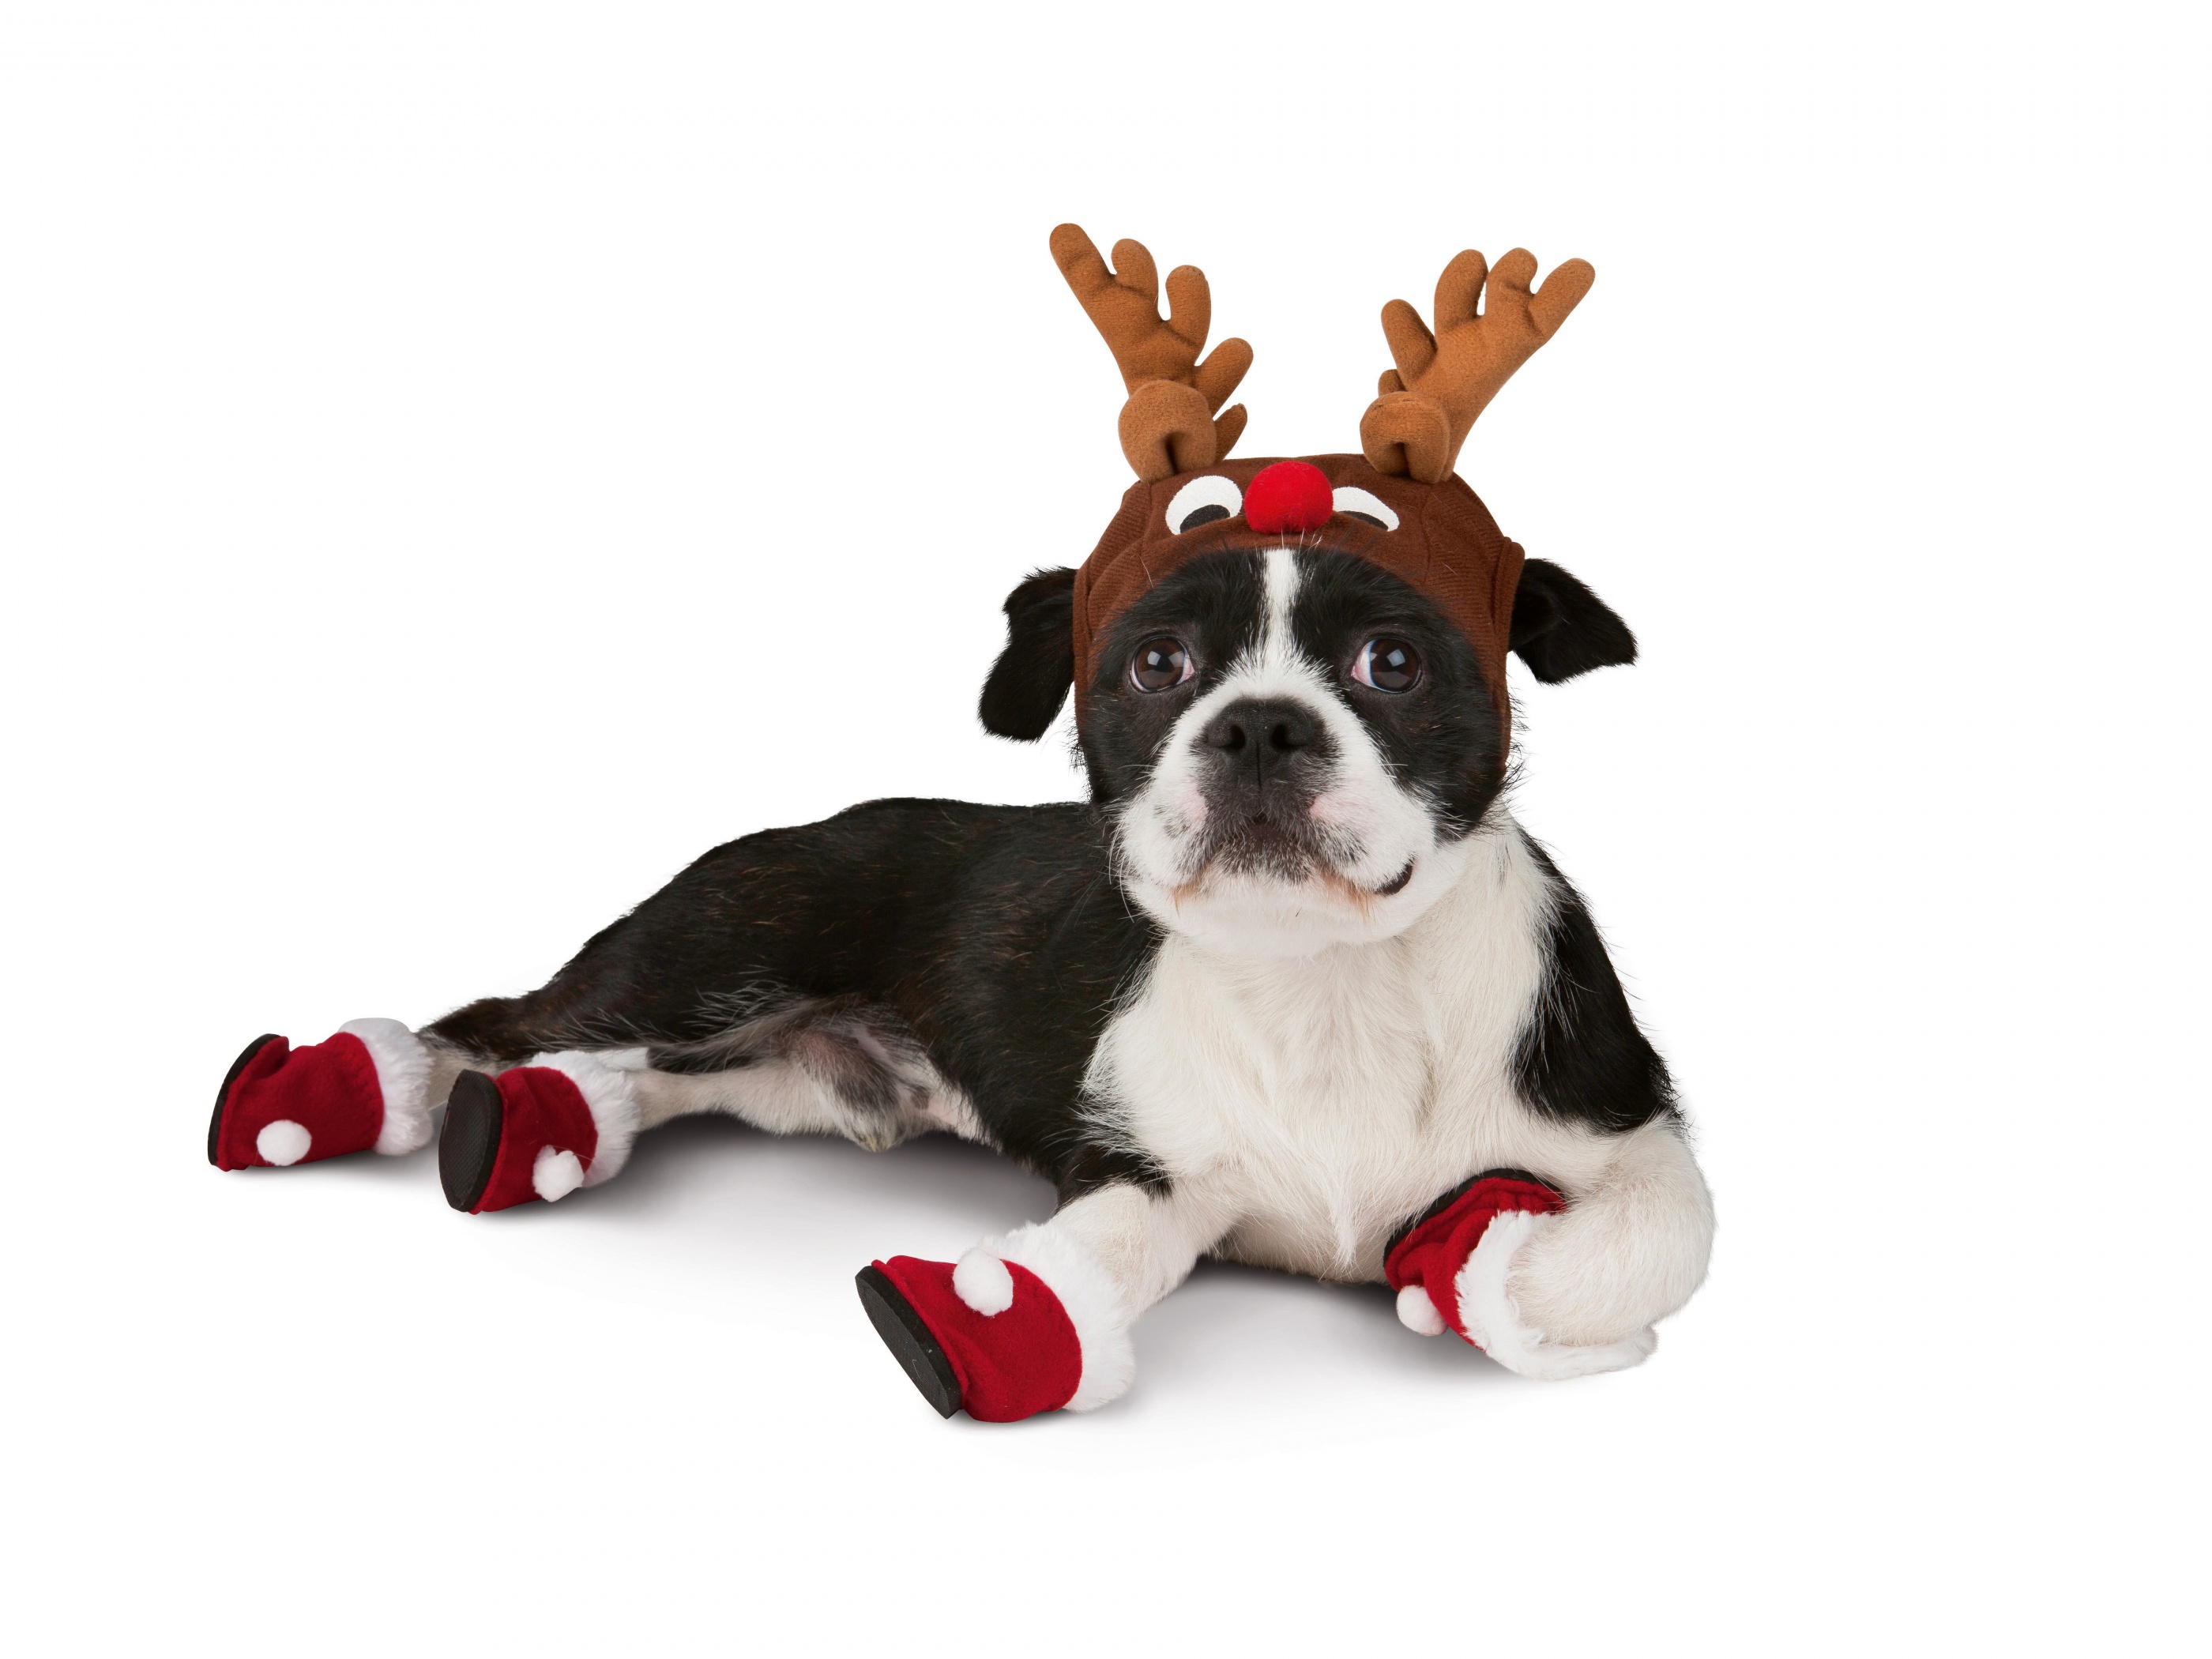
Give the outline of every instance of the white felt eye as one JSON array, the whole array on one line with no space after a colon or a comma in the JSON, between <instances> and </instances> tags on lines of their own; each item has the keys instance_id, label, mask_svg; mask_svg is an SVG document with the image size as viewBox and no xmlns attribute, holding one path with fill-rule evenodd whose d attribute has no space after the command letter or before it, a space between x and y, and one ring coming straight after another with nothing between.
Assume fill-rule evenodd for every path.
<instances>
[{"instance_id":1,"label":"white felt eye","mask_svg":"<svg viewBox=\"0 0 2212 1659\"><path fill-rule=\"evenodd\" d=\"M1336 513L1360 519L1387 531L1395 531L1399 526L1399 516L1385 503L1369 491L1356 487L1344 486L1334 489L1333 504Z\"/></svg>"},{"instance_id":2,"label":"white felt eye","mask_svg":"<svg viewBox=\"0 0 2212 1659\"><path fill-rule=\"evenodd\" d=\"M1207 524L1237 516L1243 511L1243 497L1239 489L1231 479L1216 474L1195 477L1176 493L1166 512L1166 522L1171 532L1178 535Z\"/></svg>"}]
</instances>

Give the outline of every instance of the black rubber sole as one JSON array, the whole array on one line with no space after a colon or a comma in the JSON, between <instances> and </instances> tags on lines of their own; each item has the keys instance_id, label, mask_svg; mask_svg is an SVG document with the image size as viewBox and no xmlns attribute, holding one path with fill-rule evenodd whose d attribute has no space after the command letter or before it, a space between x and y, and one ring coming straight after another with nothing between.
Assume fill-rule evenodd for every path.
<instances>
[{"instance_id":1,"label":"black rubber sole","mask_svg":"<svg viewBox=\"0 0 2212 1659\"><path fill-rule=\"evenodd\" d=\"M265 1034L248 1044L232 1064L219 1090L209 1127L207 1141L207 1157L210 1164L219 1168L218 1155L221 1133L228 1096L238 1076L255 1055L269 1043L281 1039L277 1034Z\"/></svg>"},{"instance_id":2,"label":"black rubber sole","mask_svg":"<svg viewBox=\"0 0 2212 1659\"><path fill-rule=\"evenodd\" d=\"M957 1376L929 1328L889 1277L872 1265L856 1275L859 1297L876 1331L926 1400L943 1417L949 1418L961 1407L962 1397Z\"/></svg>"},{"instance_id":3,"label":"black rubber sole","mask_svg":"<svg viewBox=\"0 0 2212 1659\"><path fill-rule=\"evenodd\" d=\"M458 1076L447 1102L439 1143L440 1180L448 1203L458 1211L472 1212L483 1196L496 1163L503 1127L503 1107L495 1082L485 1073L466 1070Z\"/></svg>"}]
</instances>

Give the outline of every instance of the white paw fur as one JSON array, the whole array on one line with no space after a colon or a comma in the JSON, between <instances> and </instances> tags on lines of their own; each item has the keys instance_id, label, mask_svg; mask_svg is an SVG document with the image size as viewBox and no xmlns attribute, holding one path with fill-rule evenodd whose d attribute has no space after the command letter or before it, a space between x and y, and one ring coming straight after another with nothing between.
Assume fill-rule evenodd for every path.
<instances>
[{"instance_id":1,"label":"white paw fur","mask_svg":"<svg viewBox=\"0 0 2212 1659\"><path fill-rule=\"evenodd\" d=\"M1559 1217L1511 1211L1496 1216L1455 1281L1462 1320L1468 1336L1494 1360L1518 1374L1543 1380L1557 1380L1628 1368L1642 1363L1656 1347L1656 1334L1649 1326L1619 1340L1597 1345L1550 1342L1543 1332L1525 1323L1507 1285L1521 1251L1547 1229L1559 1224Z\"/></svg>"},{"instance_id":2,"label":"white paw fur","mask_svg":"<svg viewBox=\"0 0 2212 1659\"><path fill-rule=\"evenodd\" d=\"M1602 1346L1629 1338L1679 1310L1705 1276L1715 1230L1711 1198L1677 1125L1662 1120L1620 1138L1604 1170L1574 1190L1572 1206L1538 1230L1513 1266L1510 1290L1522 1321L1562 1344Z\"/></svg>"}]
</instances>

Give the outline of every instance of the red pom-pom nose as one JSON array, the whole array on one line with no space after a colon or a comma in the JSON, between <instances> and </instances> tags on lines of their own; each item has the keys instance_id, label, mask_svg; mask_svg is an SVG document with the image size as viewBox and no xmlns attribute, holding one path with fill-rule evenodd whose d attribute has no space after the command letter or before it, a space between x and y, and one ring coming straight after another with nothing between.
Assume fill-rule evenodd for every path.
<instances>
[{"instance_id":1,"label":"red pom-pom nose","mask_svg":"<svg viewBox=\"0 0 2212 1659\"><path fill-rule=\"evenodd\" d=\"M1243 511L1250 528L1261 532L1302 532L1322 528L1334 511L1332 489L1325 475L1316 467L1304 461L1285 460L1266 467L1254 478L1243 495Z\"/></svg>"}]
</instances>

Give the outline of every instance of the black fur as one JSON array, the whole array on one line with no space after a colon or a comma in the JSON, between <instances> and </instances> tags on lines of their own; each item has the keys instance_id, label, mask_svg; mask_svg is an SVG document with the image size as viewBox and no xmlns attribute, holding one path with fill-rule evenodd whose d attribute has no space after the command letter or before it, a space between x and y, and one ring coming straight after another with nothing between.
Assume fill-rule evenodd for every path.
<instances>
[{"instance_id":1,"label":"black fur","mask_svg":"<svg viewBox=\"0 0 2212 1659\"><path fill-rule=\"evenodd\" d=\"M1516 1091L1531 1108L1556 1120L1582 1123L1603 1133L1624 1133L1675 1109L1675 1094L1665 1065L1638 1026L1598 931L1582 898L1540 847L1530 840L1529 848L1554 885L1555 908L1547 941L1547 969L1535 1017L1522 1034L1513 1060Z\"/></svg>"},{"instance_id":2,"label":"black fur","mask_svg":"<svg viewBox=\"0 0 2212 1659\"><path fill-rule=\"evenodd\" d=\"M1428 784L1451 830L1471 830L1494 800L1503 782L1502 724L1472 646L1426 596L1373 562L1345 554L1323 550L1302 556L1302 577L1291 618L1293 635L1305 652L1338 668L1354 711L1373 736L1394 775ZM1351 662L1367 641L1381 635L1408 641L1419 650L1424 665L1421 681L1410 691L1397 695L1370 689L1349 680Z\"/></svg>"},{"instance_id":3,"label":"black fur","mask_svg":"<svg viewBox=\"0 0 2212 1659\"><path fill-rule=\"evenodd\" d=\"M1402 775L1438 780L1443 800L1456 824L1471 829L1496 795L1500 769L1500 724L1472 647L1429 599L1377 565L1347 554L1324 550L1303 553L1291 631L1303 649L1345 674L1364 641L1381 634L1407 639L1421 651L1424 680L1413 691L1396 696L1346 683L1354 711L1374 733L1390 766ZM1119 618L1101 645L1093 707L1111 706L1115 714L1094 720L1092 781L1095 799L1115 800L1139 786L1170 726L1188 703L1216 686L1237 657L1255 645L1265 605L1264 550L1223 550L1198 557L1146 593ZM1196 677L1170 692L1138 691L1126 672L1137 647L1164 634L1182 639L1196 658Z\"/></svg>"},{"instance_id":4,"label":"black fur","mask_svg":"<svg viewBox=\"0 0 2212 1659\"><path fill-rule=\"evenodd\" d=\"M1143 595L1121 615L1099 642L1084 756L1093 800L1115 802L1141 787L1173 723L1189 702L1219 684L1236 658L1255 645L1265 614L1264 571L1257 555L1231 551L1200 556ZM1143 693L1131 683L1127 670L1137 647L1164 635L1182 640L1196 667L1194 678L1167 692Z\"/></svg>"},{"instance_id":5,"label":"black fur","mask_svg":"<svg viewBox=\"0 0 2212 1659\"><path fill-rule=\"evenodd\" d=\"M987 732L1019 741L1036 741L1049 728L1068 695L1073 678L1073 599L1076 573L1072 568L1036 570L1008 595L1002 607L1008 620L1008 642L988 677L979 701L979 717Z\"/></svg>"},{"instance_id":6,"label":"black fur","mask_svg":"<svg viewBox=\"0 0 2212 1659\"><path fill-rule=\"evenodd\" d=\"M1541 683L1559 683L1600 667L1632 664L1637 659L1638 641L1624 621L1578 579L1551 562L1531 558L1526 562L1516 590L1510 624L1510 647Z\"/></svg>"},{"instance_id":7,"label":"black fur","mask_svg":"<svg viewBox=\"0 0 2212 1659\"><path fill-rule=\"evenodd\" d=\"M891 1112L897 1085L851 1035L864 1024L883 1046L917 1045L969 1101L991 1138L1009 1155L1057 1183L1065 1199L1116 1181L1164 1185L1158 1166L1076 1112L1079 1078L1115 997L1157 948L1157 928L1127 906L1108 873L1103 818L1091 806L1002 807L934 800L884 800L855 807L817 824L750 836L711 851L632 913L597 936L544 988L520 998L480 1000L434 1024L428 1034L460 1049L511 1064L550 1049L647 1046L662 1068L716 1070L773 1054L800 1062L856 1108Z\"/></svg>"}]
</instances>

